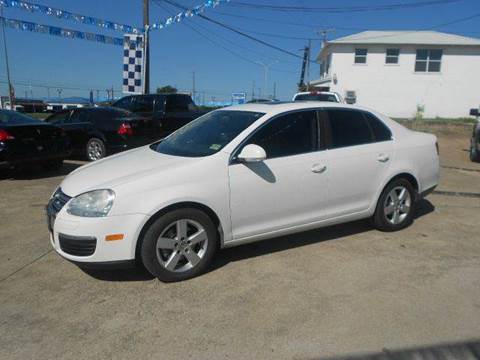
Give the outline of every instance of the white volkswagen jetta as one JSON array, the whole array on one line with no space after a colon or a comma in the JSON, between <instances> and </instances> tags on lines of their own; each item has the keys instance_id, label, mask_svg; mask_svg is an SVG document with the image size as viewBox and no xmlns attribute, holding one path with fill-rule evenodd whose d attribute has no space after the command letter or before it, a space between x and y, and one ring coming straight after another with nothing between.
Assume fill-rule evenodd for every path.
<instances>
[{"instance_id":1,"label":"white volkswagen jetta","mask_svg":"<svg viewBox=\"0 0 480 360\"><path fill-rule=\"evenodd\" d=\"M155 276L164 281L177 281L193 277L205 271L218 249L358 219L371 218L375 227L383 231L401 230L412 222L415 201L433 190L439 180L439 159L435 136L411 131L388 118L372 111L342 104L311 102L307 103L277 103L241 105L211 112L199 118L157 143L123 153L83 166L67 176L53 195L47 207L52 246L61 256L81 266L120 265L141 262Z\"/></svg>"}]
</instances>

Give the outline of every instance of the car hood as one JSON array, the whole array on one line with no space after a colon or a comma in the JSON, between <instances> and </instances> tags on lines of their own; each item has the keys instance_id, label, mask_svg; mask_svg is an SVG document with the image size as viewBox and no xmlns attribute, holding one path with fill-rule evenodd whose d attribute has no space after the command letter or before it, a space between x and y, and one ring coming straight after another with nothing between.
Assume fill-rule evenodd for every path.
<instances>
[{"instance_id":1,"label":"car hood","mask_svg":"<svg viewBox=\"0 0 480 360\"><path fill-rule=\"evenodd\" d=\"M164 172L166 173L178 168L183 167L199 159L173 156L162 154L152 150L149 146L145 146L90 163L79 168L68 175L61 184L62 191L69 196L73 197L85 192L96 189L113 189L118 186L137 180L155 173Z\"/></svg>"}]
</instances>

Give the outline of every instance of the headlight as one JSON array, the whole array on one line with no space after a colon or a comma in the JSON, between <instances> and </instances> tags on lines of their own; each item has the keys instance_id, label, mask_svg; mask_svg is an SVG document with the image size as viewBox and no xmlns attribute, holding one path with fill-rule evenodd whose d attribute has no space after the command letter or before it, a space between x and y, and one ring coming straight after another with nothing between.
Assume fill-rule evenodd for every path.
<instances>
[{"instance_id":1,"label":"headlight","mask_svg":"<svg viewBox=\"0 0 480 360\"><path fill-rule=\"evenodd\" d=\"M113 204L115 197L115 193L111 190L105 189L103 190L96 190L84 193L74 198L70 201L68 205L67 212L72 215L80 216L85 217L103 217L107 215L111 208Z\"/></svg>"}]
</instances>

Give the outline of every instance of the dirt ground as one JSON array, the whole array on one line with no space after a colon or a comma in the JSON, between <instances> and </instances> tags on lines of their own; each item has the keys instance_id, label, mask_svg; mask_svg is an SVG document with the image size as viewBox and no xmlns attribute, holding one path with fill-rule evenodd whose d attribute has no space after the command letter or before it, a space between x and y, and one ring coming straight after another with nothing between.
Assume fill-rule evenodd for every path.
<instances>
[{"instance_id":1,"label":"dirt ground","mask_svg":"<svg viewBox=\"0 0 480 360\"><path fill-rule=\"evenodd\" d=\"M142 271L85 272L63 260L51 250L43 209L51 193L65 175L79 165L70 161L60 173L0 173L0 254L0 359L143 359L244 359L310 359L472 340L480 338L480 197L480 165L468 161L470 127L430 128L439 136L442 170L439 191L420 203L414 225L396 234L375 231L364 221L326 228L225 250L220 253L211 271L204 276L181 283L163 284Z\"/></svg>"}]
</instances>

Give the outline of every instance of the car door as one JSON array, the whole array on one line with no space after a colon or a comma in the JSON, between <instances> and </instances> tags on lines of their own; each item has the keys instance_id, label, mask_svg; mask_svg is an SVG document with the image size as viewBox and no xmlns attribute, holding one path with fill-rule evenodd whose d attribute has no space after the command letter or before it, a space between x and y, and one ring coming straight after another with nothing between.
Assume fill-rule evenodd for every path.
<instances>
[{"instance_id":1,"label":"car door","mask_svg":"<svg viewBox=\"0 0 480 360\"><path fill-rule=\"evenodd\" d=\"M69 118L64 121L63 127L70 139L72 143L74 150L83 152L87 143L89 139L89 135L91 132L92 124L89 119L89 109L75 109L71 110L71 114Z\"/></svg>"},{"instance_id":2,"label":"car door","mask_svg":"<svg viewBox=\"0 0 480 360\"><path fill-rule=\"evenodd\" d=\"M385 179L393 154L393 143L390 130L378 119L371 114L355 109L332 108L323 110L320 117L326 121L327 135L327 144L330 162L329 170L330 192L329 207L328 211L331 217L335 217L360 212L369 208L377 191Z\"/></svg>"},{"instance_id":3,"label":"car door","mask_svg":"<svg viewBox=\"0 0 480 360\"><path fill-rule=\"evenodd\" d=\"M249 137L242 144L234 153L229 168L231 221L233 238L238 239L253 237L266 233L304 224L322 219L325 215L323 210L328 198L328 184L326 173L328 162L326 151L320 150L318 119L314 110L292 112L275 117L259 128ZM239 163L235 157L248 144L260 145L266 151L267 159L257 163Z\"/></svg>"}]
</instances>

